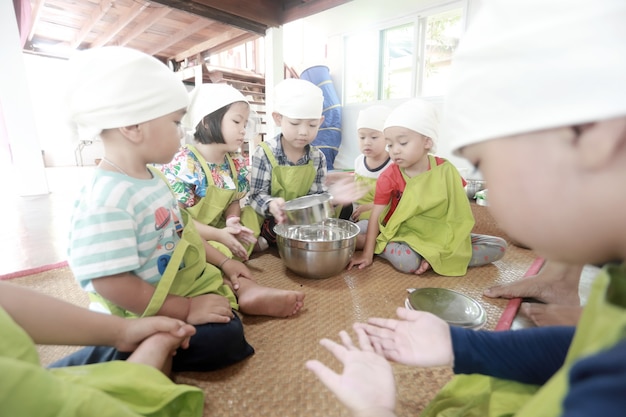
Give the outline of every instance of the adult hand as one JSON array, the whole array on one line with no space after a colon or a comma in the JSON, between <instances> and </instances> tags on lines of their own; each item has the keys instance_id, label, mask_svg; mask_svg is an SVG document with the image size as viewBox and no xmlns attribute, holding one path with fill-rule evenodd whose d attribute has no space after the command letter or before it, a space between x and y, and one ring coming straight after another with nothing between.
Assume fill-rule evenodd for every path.
<instances>
[{"instance_id":1,"label":"adult hand","mask_svg":"<svg viewBox=\"0 0 626 417\"><path fill-rule=\"evenodd\" d=\"M338 374L317 360L306 361L306 367L313 372L328 389L355 415L392 415L396 399L395 383L391 366L383 357L375 353L373 347L363 329L356 329L360 348L354 345L349 335L344 331L339 332L342 344L326 339L321 339L320 344L330 351L343 365L343 373Z\"/></svg>"},{"instance_id":2,"label":"adult hand","mask_svg":"<svg viewBox=\"0 0 626 417\"><path fill-rule=\"evenodd\" d=\"M445 321L430 313L410 310L403 308L398 308L396 312L399 319L372 318L368 319L367 324L359 323L354 324L355 329L362 329L367 335L375 351L390 360L403 364L424 367L440 366L453 364L454 358L449 326Z\"/></svg>"},{"instance_id":3,"label":"adult hand","mask_svg":"<svg viewBox=\"0 0 626 417\"><path fill-rule=\"evenodd\" d=\"M120 351L127 352L135 350L145 339L158 333L166 333L178 339L181 347L187 348L189 339L196 331L194 327L180 320L162 316L155 316L153 317L148 317L131 320L123 319L120 322L121 329L118 338L115 343L115 347Z\"/></svg>"}]
</instances>

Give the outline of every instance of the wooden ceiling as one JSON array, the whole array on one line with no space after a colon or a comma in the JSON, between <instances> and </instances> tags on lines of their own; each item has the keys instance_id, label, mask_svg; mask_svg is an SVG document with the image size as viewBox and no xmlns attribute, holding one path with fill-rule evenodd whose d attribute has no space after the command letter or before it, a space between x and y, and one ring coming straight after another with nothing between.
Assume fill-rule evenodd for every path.
<instances>
[{"instance_id":1,"label":"wooden ceiling","mask_svg":"<svg viewBox=\"0 0 626 417\"><path fill-rule=\"evenodd\" d=\"M177 63L199 55L206 57L232 48L263 36L268 28L277 27L289 22L312 15L347 2L351 0L121 0L20 0L30 3L30 31L24 47L25 51L53 56L65 57L75 50L108 45L121 45L138 49L167 62Z\"/></svg>"}]
</instances>

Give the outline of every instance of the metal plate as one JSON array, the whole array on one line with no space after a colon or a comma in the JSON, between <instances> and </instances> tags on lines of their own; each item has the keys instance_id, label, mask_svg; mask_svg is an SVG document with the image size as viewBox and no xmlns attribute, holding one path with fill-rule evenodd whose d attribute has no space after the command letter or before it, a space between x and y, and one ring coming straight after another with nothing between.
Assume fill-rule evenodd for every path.
<instances>
[{"instance_id":1,"label":"metal plate","mask_svg":"<svg viewBox=\"0 0 626 417\"><path fill-rule=\"evenodd\" d=\"M419 289L409 289L410 293L405 303L406 307L410 309L430 312L452 325L477 329L481 327L486 323L486 314L484 308L475 300L465 295L455 291L443 288L421 288Z\"/></svg>"}]
</instances>

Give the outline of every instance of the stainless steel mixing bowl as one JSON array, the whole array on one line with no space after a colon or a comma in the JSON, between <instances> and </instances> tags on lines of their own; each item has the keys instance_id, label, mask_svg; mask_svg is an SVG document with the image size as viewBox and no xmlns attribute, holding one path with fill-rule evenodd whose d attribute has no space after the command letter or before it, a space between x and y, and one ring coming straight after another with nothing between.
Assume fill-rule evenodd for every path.
<instances>
[{"instance_id":1,"label":"stainless steel mixing bowl","mask_svg":"<svg viewBox=\"0 0 626 417\"><path fill-rule=\"evenodd\" d=\"M287 218L287 222L291 225L309 225L320 222L326 219L333 217L334 211L330 202L332 196L326 193L303 196L286 202L284 206L284 210Z\"/></svg>"},{"instance_id":2,"label":"stainless steel mixing bowl","mask_svg":"<svg viewBox=\"0 0 626 417\"><path fill-rule=\"evenodd\" d=\"M347 220L337 219L327 219L320 223L311 225L290 225L284 224L276 225L274 229L277 236L277 244L280 256L288 269L303 277L320 279L334 276L344 270L355 250L356 238L359 232L359 227Z\"/></svg>"}]
</instances>

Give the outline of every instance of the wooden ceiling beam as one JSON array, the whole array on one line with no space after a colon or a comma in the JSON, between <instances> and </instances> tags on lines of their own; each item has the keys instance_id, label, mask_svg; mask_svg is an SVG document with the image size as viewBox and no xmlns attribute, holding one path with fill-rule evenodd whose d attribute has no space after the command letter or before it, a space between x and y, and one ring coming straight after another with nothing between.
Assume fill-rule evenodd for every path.
<instances>
[{"instance_id":1,"label":"wooden ceiling beam","mask_svg":"<svg viewBox=\"0 0 626 417\"><path fill-rule=\"evenodd\" d=\"M167 40L160 44L155 48L147 52L151 55L157 55L161 51L180 41L205 28L218 23L213 22L202 19L197 19L195 22L187 26L182 30L178 32L173 36L168 37Z\"/></svg>"},{"instance_id":2,"label":"wooden ceiling beam","mask_svg":"<svg viewBox=\"0 0 626 417\"><path fill-rule=\"evenodd\" d=\"M140 14L150 6L148 2L143 3L133 2L133 4L128 11L120 15L115 24L110 27L108 31L99 37L91 44L91 48L99 47L105 45L112 39Z\"/></svg>"},{"instance_id":3,"label":"wooden ceiling beam","mask_svg":"<svg viewBox=\"0 0 626 417\"><path fill-rule=\"evenodd\" d=\"M113 6L114 0L106 0L101 2L97 8L93 11L88 21L83 24L79 32L78 32L70 43L70 47L74 49L78 48L94 27L101 19Z\"/></svg>"},{"instance_id":4,"label":"wooden ceiling beam","mask_svg":"<svg viewBox=\"0 0 626 417\"><path fill-rule=\"evenodd\" d=\"M250 19L242 17L238 14L229 13L211 6L209 1L193 0L153 0L154 2L159 3L172 8L184 11L213 20L247 31L264 36L267 29L270 25L257 19ZM237 3L237 0L225 1L221 1L220 3L228 4Z\"/></svg>"},{"instance_id":5,"label":"wooden ceiling beam","mask_svg":"<svg viewBox=\"0 0 626 417\"><path fill-rule=\"evenodd\" d=\"M177 62L179 62L203 52L207 52L210 54L218 53L231 48L233 46L239 45L249 40L256 39L259 35L251 34L239 34L240 32L236 30L229 30L224 32L219 36L210 39L176 55L171 59Z\"/></svg>"},{"instance_id":6,"label":"wooden ceiling beam","mask_svg":"<svg viewBox=\"0 0 626 417\"><path fill-rule=\"evenodd\" d=\"M351 0L283 0L283 12L281 18L281 24L283 24L319 13L337 6L350 2Z\"/></svg>"},{"instance_id":7,"label":"wooden ceiling beam","mask_svg":"<svg viewBox=\"0 0 626 417\"><path fill-rule=\"evenodd\" d=\"M120 40L118 40L117 45L124 46L143 33L160 19L163 18L170 13L172 9L165 6L149 9L146 14L142 17L140 21L136 22L136 26Z\"/></svg>"},{"instance_id":8,"label":"wooden ceiling beam","mask_svg":"<svg viewBox=\"0 0 626 417\"><path fill-rule=\"evenodd\" d=\"M42 11L43 5L44 0L35 0L31 5L31 26L27 40L29 43L32 39L36 31L37 26L40 20Z\"/></svg>"}]
</instances>

